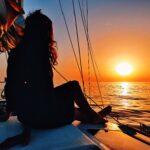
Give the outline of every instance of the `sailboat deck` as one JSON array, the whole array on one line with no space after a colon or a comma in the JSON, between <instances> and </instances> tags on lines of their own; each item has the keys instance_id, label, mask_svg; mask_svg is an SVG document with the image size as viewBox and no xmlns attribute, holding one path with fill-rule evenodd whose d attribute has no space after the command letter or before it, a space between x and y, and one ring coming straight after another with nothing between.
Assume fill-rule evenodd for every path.
<instances>
[{"instance_id":1,"label":"sailboat deck","mask_svg":"<svg viewBox=\"0 0 150 150\"><path fill-rule=\"evenodd\" d=\"M47 149L54 150L98 150L100 149L91 139L81 132L78 128L73 126L74 125L68 125L60 128L45 130L32 130L32 136L31 141L29 145L24 147L18 146L15 147L10 150L43 150L49 150ZM0 142L1 142L7 138L18 134L21 133L22 129L21 125L17 119L15 118L17 117L10 117L10 119L6 122L0 123Z\"/></svg>"}]
</instances>

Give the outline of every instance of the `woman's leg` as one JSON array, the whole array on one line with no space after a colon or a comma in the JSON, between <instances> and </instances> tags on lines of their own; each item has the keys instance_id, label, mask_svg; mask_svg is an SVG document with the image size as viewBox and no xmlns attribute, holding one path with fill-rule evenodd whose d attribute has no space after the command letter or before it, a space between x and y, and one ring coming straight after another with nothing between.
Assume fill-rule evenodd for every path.
<instances>
[{"instance_id":1,"label":"woman's leg","mask_svg":"<svg viewBox=\"0 0 150 150\"><path fill-rule=\"evenodd\" d=\"M84 122L88 122L88 118L86 114L83 112L81 108L75 108L75 118L73 119L78 120ZM100 117L105 117L111 113L112 109L112 107L110 106L108 106L106 107L98 112L96 112L100 115L102 116Z\"/></svg>"},{"instance_id":2,"label":"woman's leg","mask_svg":"<svg viewBox=\"0 0 150 150\"><path fill-rule=\"evenodd\" d=\"M62 92L62 96L65 92L67 96L67 99L73 99L78 106L79 106L82 111L83 112L79 111L75 110L75 116L74 118L78 120L81 120L81 118L84 118L84 122L86 120L88 122L95 123L102 122L106 122L106 120L99 114L94 111L90 106L87 101L86 97L85 97L79 84L77 81L71 81L67 83L55 88L56 91L59 91L58 95L59 93L60 95Z\"/></svg>"}]
</instances>

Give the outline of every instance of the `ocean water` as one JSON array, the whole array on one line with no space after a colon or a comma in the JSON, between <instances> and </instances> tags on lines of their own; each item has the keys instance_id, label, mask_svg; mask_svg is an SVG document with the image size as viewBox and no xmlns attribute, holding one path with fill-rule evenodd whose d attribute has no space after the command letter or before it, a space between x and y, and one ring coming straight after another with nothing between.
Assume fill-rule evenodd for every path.
<instances>
[{"instance_id":1,"label":"ocean water","mask_svg":"<svg viewBox=\"0 0 150 150\"><path fill-rule=\"evenodd\" d=\"M111 105L113 109L113 116L117 116L118 120L122 123L135 125L139 125L140 123L144 123L144 124L149 126L150 124L150 83L148 82L108 82L104 83L101 83L101 92L102 98L100 98L98 89L95 83L93 85L91 89L91 94L94 101L98 104L102 104L102 100L104 104L104 106ZM94 109L98 110L100 109L96 107ZM114 121L112 118L111 121ZM92 102L91 102L92 104L94 103Z\"/></svg>"},{"instance_id":2,"label":"ocean water","mask_svg":"<svg viewBox=\"0 0 150 150\"><path fill-rule=\"evenodd\" d=\"M117 116L118 120L122 123L128 124L139 125L139 123L143 123L149 126L150 126L150 83L148 82L110 82L100 83L101 89L101 99L100 96L99 91L96 84L95 82L91 83L91 88L90 93L92 98L98 105L102 105L102 100L104 104L104 106L111 105L113 109L113 116ZM96 111L98 111L101 109L94 105L94 104L90 99L89 102ZM3 84L0 84L0 92L3 88ZM87 88L86 90L88 95L89 93L89 89ZM107 118L109 119L114 122L115 122L112 118Z\"/></svg>"}]
</instances>

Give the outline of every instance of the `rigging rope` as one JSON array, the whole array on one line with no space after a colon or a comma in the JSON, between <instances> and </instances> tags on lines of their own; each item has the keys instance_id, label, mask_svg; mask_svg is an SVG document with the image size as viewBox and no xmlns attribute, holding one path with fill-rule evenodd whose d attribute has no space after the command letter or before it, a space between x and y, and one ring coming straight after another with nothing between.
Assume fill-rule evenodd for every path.
<instances>
[{"instance_id":1,"label":"rigging rope","mask_svg":"<svg viewBox=\"0 0 150 150\"><path fill-rule=\"evenodd\" d=\"M89 36L89 24L88 26L89 22L88 19L89 13L88 4L88 0L84 1L85 0L82 0L82 9L80 11L84 14L82 15L83 17L85 27L86 26L87 33ZM88 51L88 78L89 92L89 97L91 94L91 82L90 79L91 81L90 76L90 54L89 49L87 49ZM102 82L103 80L97 64L95 59L94 58L93 49L91 52L93 56L93 60L96 67L95 67L97 70L98 74L101 78ZM86 2L86 5L85 3L86 6L86 10L84 7L84 2ZM101 99L102 101L102 94L100 94ZM89 40L90 44L91 46L91 43ZM90 35L89 38L90 40ZM100 91L99 93L101 93ZM92 46L91 47L92 49Z\"/></svg>"},{"instance_id":2,"label":"rigging rope","mask_svg":"<svg viewBox=\"0 0 150 150\"><path fill-rule=\"evenodd\" d=\"M97 61L94 60L93 51L91 44L90 38L89 35L86 24L84 20L85 20L85 17L82 10L81 5L79 0L78 1L79 7L80 9L81 17L83 25L86 38L89 52L90 52L90 55L92 63L95 76L97 85L101 100L103 107L104 109L104 104L101 91L98 78L96 70L95 63Z\"/></svg>"},{"instance_id":3,"label":"rigging rope","mask_svg":"<svg viewBox=\"0 0 150 150\"><path fill-rule=\"evenodd\" d=\"M110 117L120 125L124 125L119 121L119 118L117 118L121 116L114 117L113 115L109 114ZM64 74L63 76L53 65L53 67L56 72L56 74L57 72L59 76L60 75L66 82L70 81L65 77L64 78ZM101 109L104 109L99 105L89 96L85 94L86 97L92 101L95 105L96 106ZM123 117L125 117L129 120L140 124L142 123L134 119L129 118L125 116Z\"/></svg>"},{"instance_id":4,"label":"rigging rope","mask_svg":"<svg viewBox=\"0 0 150 150\"><path fill-rule=\"evenodd\" d=\"M103 101L101 92L99 84L97 75L96 70L97 69L99 73L99 71L98 66L94 58L93 51L89 35L88 28L88 17L85 20L85 15L84 15L82 10L81 8L80 1L78 0L79 5L81 14L81 17L85 33L88 46L90 56L91 56L92 63L94 71L96 77L97 85L98 83L98 88L100 95L100 96L102 100L102 104L103 104ZM59 4L60 6L61 12L63 16L65 23L69 38L71 44L76 60L80 73L81 73L81 72L77 58L73 45L73 44L69 30L66 19L65 14L64 14L62 6L60 0L59 0ZM85 94L86 97L90 99L91 99L91 100L95 105L101 109L102 109L102 107L96 103L93 99ZM109 115L111 118L115 120L118 124L123 124L121 123L120 122L120 121L111 115ZM62 74L55 69L56 72L66 81L68 81ZM86 15L88 16L88 7L87 8L87 13ZM87 7L88 5L87 1L86 4ZM129 118L127 119L132 120L134 119L130 119ZM102 105L103 106L104 108L104 105ZM85 23L86 21L87 23Z\"/></svg>"},{"instance_id":5,"label":"rigging rope","mask_svg":"<svg viewBox=\"0 0 150 150\"><path fill-rule=\"evenodd\" d=\"M81 75L83 88L84 93L85 93L85 89L84 80L83 71L82 64L81 51L80 44L79 35L78 26L76 12L74 1L75 0L72 0L73 11L75 23L76 32L77 40L78 49L79 57L80 67L81 71Z\"/></svg>"},{"instance_id":6,"label":"rigging rope","mask_svg":"<svg viewBox=\"0 0 150 150\"><path fill-rule=\"evenodd\" d=\"M90 65L90 55L89 50L88 53L88 78L89 92L89 96L91 96L91 78ZM88 0L86 0L86 18L87 22L86 20L87 24L87 32L89 32L89 27L88 14L89 14L88 7ZM88 50L88 48L86 49Z\"/></svg>"},{"instance_id":7,"label":"rigging rope","mask_svg":"<svg viewBox=\"0 0 150 150\"><path fill-rule=\"evenodd\" d=\"M69 39L73 52L77 65L78 68L80 72L81 72L81 71L78 61L77 57L73 44L71 37L71 34L70 34L68 25L66 19L64 12L62 7L61 0L57 0L59 1L59 6L63 17L66 28Z\"/></svg>"},{"instance_id":8,"label":"rigging rope","mask_svg":"<svg viewBox=\"0 0 150 150\"><path fill-rule=\"evenodd\" d=\"M90 54L87 46L87 53L88 59L87 63L88 65L88 91L90 97L91 95L91 78L90 65ZM84 1L86 0L82 0L82 12L85 14L83 15L87 17L84 18L84 21L86 22L87 30L88 33L88 0ZM84 2L86 2L85 6L84 3Z\"/></svg>"},{"instance_id":9,"label":"rigging rope","mask_svg":"<svg viewBox=\"0 0 150 150\"><path fill-rule=\"evenodd\" d=\"M83 83L83 85L85 84L83 83L83 75L82 75L82 69L81 69L81 65L80 66L78 61L74 46L73 46L73 42L72 41L71 35L69 31L69 27L68 26L64 11L63 11L63 7L62 7L61 0L58 0L59 3L59 5L64 21L69 39L73 53L74 54L75 60L77 64L77 67L78 67L80 74L81 75L82 83ZM83 89L84 89L84 86L83 86Z\"/></svg>"},{"instance_id":10,"label":"rigging rope","mask_svg":"<svg viewBox=\"0 0 150 150\"><path fill-rule=\"evenodd\" d=\"M52 67L56 72L58 74L67 82L69 81L65 76L64 78L64 74L63 76L52 64Z\"/></svg>"},{"instance_id":11,"label":"rigging rope","mask_svg":"<svg viewBox=\"0 0 150 150\"><path fill-rule=\"evenodd\" d=\"M86 29L86 25L84 25L84 28L86 36L87 41L90 54L93 66L95 75L96 76L96 80L98 88L99 94L100 92L100 97L102 102L103 108L104 106L104 102L103 104L102 96L100 88L98 81L98 79L95 67L93 58L90 45L89 41L89 37ZM81 67L80 69L79 65L75 51L74 46L73 48L73 43L71 37L68 26L64 12L62 6L61 1L59 0L59 4L61 11L61 12L63 16L66 27L70 42L71 42L71 44L75 58L78 65L79 70L82 77ZM85 23L83 20L83 24ZM81 18L83 19L83 17ZM73 0L72 1L73 3Z\"/></svg>"},{"instance_id":12,"label":"rigging rope","mask_svg":"<svg viewBox=\"0 0 150 150\"><path fill-rule=\"evenodd\" d=\"M100 105L99 105L89 96L84 93L85 97L91 100L98 108L103 109ZM70 81L62 75L57 69L56 71L56 69L53 65L53 68L56 72L57 73L67 82ZM118 119L114 117L110 114L108 115L119 124L122 124Z\"/></svg>"}]
</instances>

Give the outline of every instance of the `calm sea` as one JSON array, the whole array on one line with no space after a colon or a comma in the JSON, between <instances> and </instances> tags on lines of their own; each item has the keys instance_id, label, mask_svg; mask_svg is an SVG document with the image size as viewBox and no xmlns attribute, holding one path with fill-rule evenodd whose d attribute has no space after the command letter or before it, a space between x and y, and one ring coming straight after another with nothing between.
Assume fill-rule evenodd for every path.
<instances>
[{"instance_id":1,"label":"calm sea","mask_svg":"<svg viewBox=\"0 0 150 150\"><path fill-rule=\"evenodd\" d=\"M105 106L110 105L112 105L114 114L114 116L118 116L119 121L122 123L137 125L139 125L139 123L143 123L147 125L150 125L150 83L148 82L142 83L144 82L104 82L106 83L101 83L101 90L102 96L100 99L100 93L99 95L98 89L96 83L92 83L91 88L91 96L92 98L96 103L101 105L103 100L103 102ZM100 109L94 106L92 107L98 111ZM4 87L2 86L4 85L0 84L0 90ZM92 105L94 103L90 101L89 101ZM87 94L89 89L87 89L86 88Z\"/></svg>"},{"instance_id":2,"label":"calm sea","mask_svg":"<svg viewBox=\"0 0 150 150\"><path fill-rule=\"evenodd\" d=\"M102 102L103 100L103 102L105 106L110 105L112 105L114 114L114 116L118 116L118 120L122 123L137 125L139 125L139 123L143 123L147 125L150 125L150 83L148 82L109 82L105 83L101 83L101 84L102 101L100 97L99 99L99 93L96 85L94 83L91 90L92 92L91 94L93 98L98 104L102 104Z\"/></svg>"}]
</instances>

